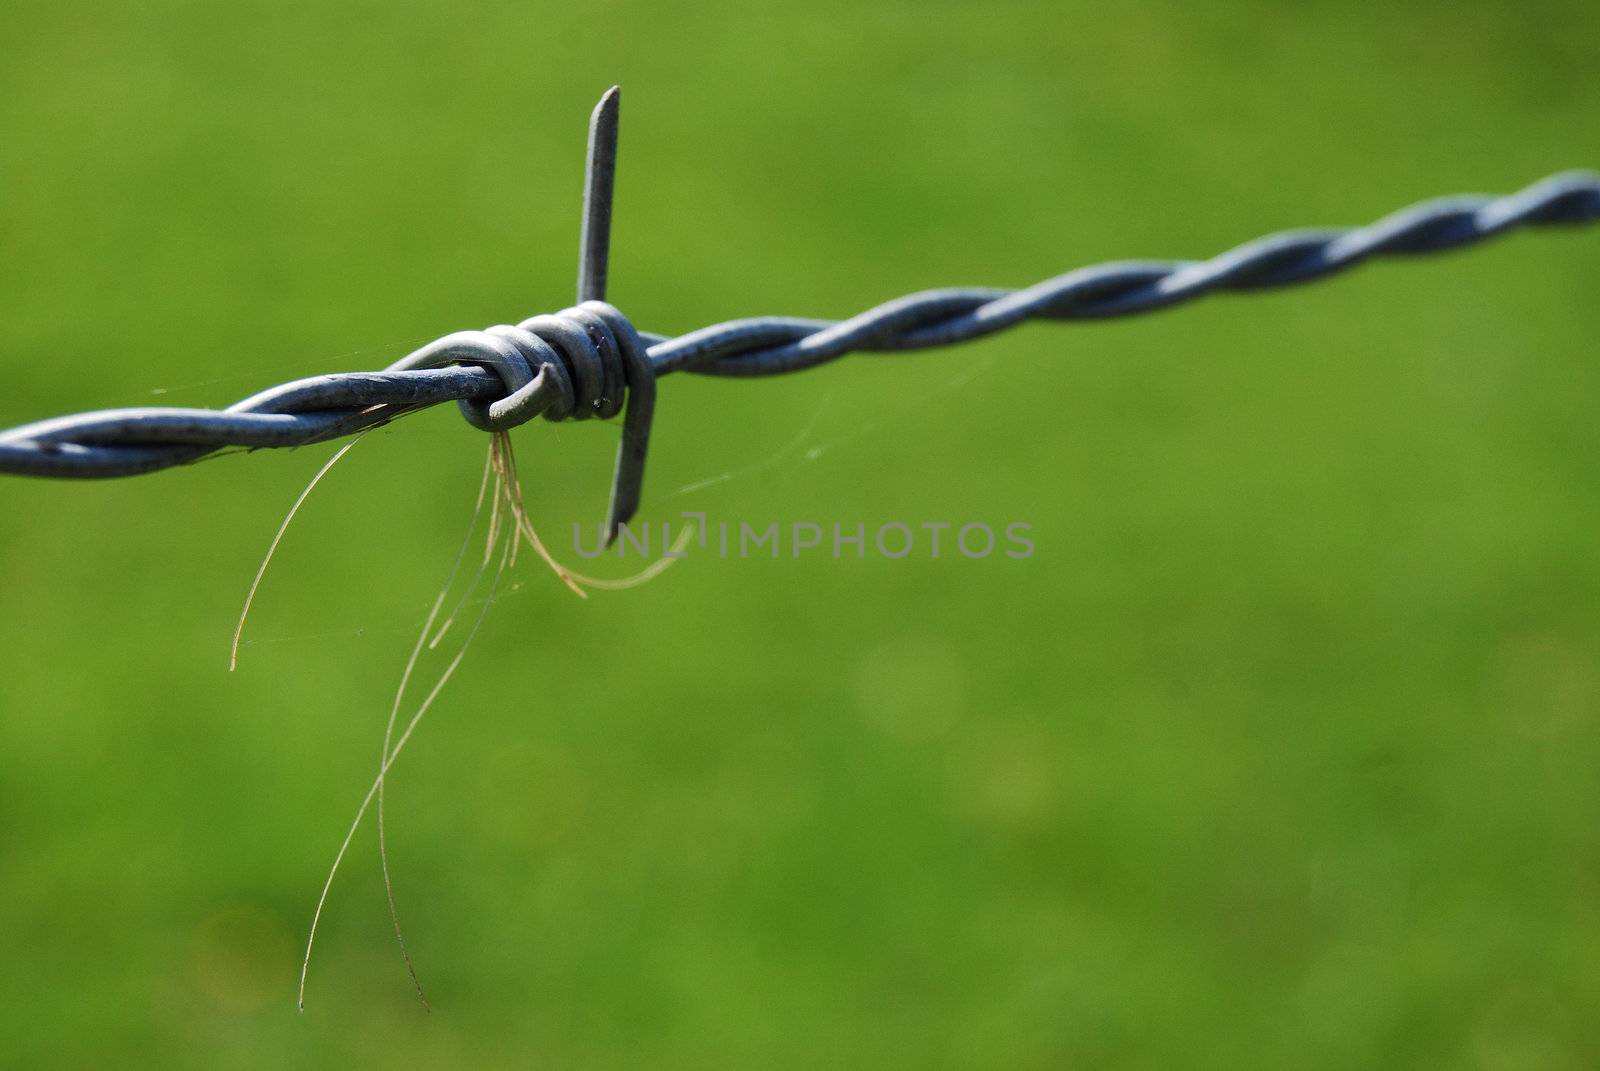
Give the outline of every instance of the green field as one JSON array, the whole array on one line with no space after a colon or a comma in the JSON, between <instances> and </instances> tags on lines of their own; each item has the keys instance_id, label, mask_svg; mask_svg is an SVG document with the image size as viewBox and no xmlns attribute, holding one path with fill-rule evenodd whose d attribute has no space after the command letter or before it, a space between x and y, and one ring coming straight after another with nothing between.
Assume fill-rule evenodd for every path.
<instances>
[{"instance_id":1,"label":"green field","mask_svg":"<svg viewBox=\"0 0 1600 1071\"><path fill-rule=\"evenodd\" d=\"M389 697L470 512L486 440L447 406L370 435L312 496L263 584L237 673L226 672L232 624L268 538L331 447L231 457L131 481L0 481L0 1067L354 1067L1589 1068L1600 1061L1600 230L1530 232L1451 256L1374 264L1316 287L1213 300L1128 322L1028 327L958 349L846 360L800 376L751 382L676 375L662 382L642 521L701 511L734 524L1031 523L1032 557L688 559L646 587L576 600L531 555L519 563L468 656L389 780L389 837L397 901L433 1012L413 995L388 919L373 826L359 835L325 913L304 1016L293 999L305 934L328 863L376 767ZM585 117L606 85L625 87L611 297L643 329L670 334L749 314L838 317L927 286L1019 286L1100 259L1202 257L1279 227L1362 223L1436 193L1511 191L1557 169L1600 165L1600 20L1592 3L1044 4L448 3L7 0L0 27L0 426L103 405L223 405L286 378L383 366L429 338L561 308L572 300ZM557 548L602 510L618 426L537 422L514 432L530 510Z\"/></svg>"}]
</instances>

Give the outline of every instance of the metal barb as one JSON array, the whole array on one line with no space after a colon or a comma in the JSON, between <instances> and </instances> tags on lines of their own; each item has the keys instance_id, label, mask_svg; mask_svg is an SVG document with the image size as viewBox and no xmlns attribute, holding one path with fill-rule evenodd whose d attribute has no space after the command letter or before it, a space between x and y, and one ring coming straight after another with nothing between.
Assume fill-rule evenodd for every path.
<instances>
[{"instance_id":1,"label":"metal barb","mask_svg":"<svg viewBox=\"0 0 1600 1071\"><path fill-rule=\"evenodd\" d=\"M591 115L587 148L580 258L577 285L577 301L604 301L606 297L620 102L620 86L613 86L603 94Z\"/></svg>"},{"instance_id":2,"label":"metal barb","mask_svg":"<svg viewBox=\"0 0 1600 1071\"><path fill-rule=\"evenodd\" d=\"M591 114L587 146L580 256L577 290L579 306L594 301L597 311L606 298L620 107L620 86L613 86L604 93ZM641 497L644 466L653 414L654 371L634 330L615 310L606 305L608 324L618 337L626 333L628 339L618 338L627 392L627 404L605 525L606 547L613 545L621 529L636 513ZM614 404L615 399L602 399L602 404Z\"/></svg>"}]
</instances>

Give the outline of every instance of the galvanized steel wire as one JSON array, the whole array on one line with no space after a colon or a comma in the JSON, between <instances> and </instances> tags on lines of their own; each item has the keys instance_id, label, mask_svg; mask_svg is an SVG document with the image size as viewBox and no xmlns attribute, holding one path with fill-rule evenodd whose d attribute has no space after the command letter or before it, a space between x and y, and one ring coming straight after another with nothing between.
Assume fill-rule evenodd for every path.
<instances>
[{"instance_id":1,"label":"galvanized steel wire","mask_svg":"<svg viewBox=\"0 0 1600 1071\"><path fill-rule=\"evenodd\" d=\"M1101 319L1154 312L1219 291L1257 291L1327 278L1374 257L1433 254L1470 245L1524 226L1576 225L1600 220L1600 174L1583 170L1557 174L1507 196L1458 195L1416 204L1360 228L1303 230L1271 234L1202 261L1122 261L1084 267L1022 289L960 288L928 290L886 302L843 321L774 317L731 320L675 337L637 332L619 310L603 302L616 124L615 90L598 107L591 133L580 300L573 309L483 331L449 334L380 371L332 373L275 386L222 409L152 407L112 409L64 416L0 431L0 473L57 478L123 477L189 463L224 448L296 447L350 435L425 407L456 400L475 427L500 431L541 415L551 419L614 415L629 395L627 418L638 457L619 461L619 485L631 465L633 486L614 495L612 521L625 522L635 507L656 377L679 371L708 375L758 377L805 370L854 352L901 352L968 342L1031 320Z\"/></svg>"}]
</instances>

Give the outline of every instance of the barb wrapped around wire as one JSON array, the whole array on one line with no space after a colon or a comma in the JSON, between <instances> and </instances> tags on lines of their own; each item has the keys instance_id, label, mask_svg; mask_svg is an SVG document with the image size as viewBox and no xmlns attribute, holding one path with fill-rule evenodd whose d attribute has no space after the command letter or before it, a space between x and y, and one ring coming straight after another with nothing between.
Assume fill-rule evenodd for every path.
<instances>
[{"instance_id":1,"label":"barb wrapped around wire","mask_svg":"<svg viewBox=\"0 0 1600 1071\"><path fill-rule=\"evenodd\" d=\"M535 316L515 326L502 325L475 332L460 332L440 339L408 355L385 371L394 374L467 362L492 369L499 381L498 397L488 401L474 395L457 400L462 414L472 426L488 432L506 431L542 414L549 420L608 418L617 414L627 396L623 444L607 527L608 540L635 513L642 488L643 463L654 406L656 374L637 331L618 309L602 301L590 300L556 314Z\"/></svg>"},{"instance_id":2,"label":"barb wrapped around wire","mask_svg":"<svg viewBox=\"0 0 1600 1071\"><path fill-rule=\"evenodd\" d=\"M614 416L628 400L607 526L611 539L637 508L658 376L678 371L727 376L765 376L807 369L852 352L899 352L970 341L1030 320L1100 319L1156 311L1218 291L1251 291L1323 279L1374 257L1438 253L1476 243L1522 226L1588 223L1600 218L1600 175L1582 170L1554 175L1510 196L1451 196L1411 206L1362 228L1291 231L1263 237L1204 261L1123 261L1081 268L1023 289L965 288L930 290L890 301L841 322L772 316L733 320L674 337L640 333L605 298L619 98L615 87L603 97L591 120L577 307L511 325L447 335L380 371L322 375L273 387L222 410L167 408L116 409L65 416L0 432L0 473L77 478L126 476L189 463L220 449L301 446L352 434L427 406L455 400L472 426L494 432L514 427L541 413L551 420Z\"/></svg>"}]
</instances>

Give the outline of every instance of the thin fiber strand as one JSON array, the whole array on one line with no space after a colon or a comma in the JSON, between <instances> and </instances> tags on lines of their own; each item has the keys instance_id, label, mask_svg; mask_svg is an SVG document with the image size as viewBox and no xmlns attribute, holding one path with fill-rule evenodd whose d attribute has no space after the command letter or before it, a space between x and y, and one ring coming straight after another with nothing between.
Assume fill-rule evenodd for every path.
<instances>
[{"instance_id":1,"label":"thin fiber strand","mask_svg":"<svg viewBox=\"0 0 1600 1071\"><path fill-rule=\"evenodd\" d=\"M378 780L377 811L377 824L381 869L390 916L402 956L418 997L424 1008L430 1008L402 931L392 882L386 838L385 779L383 771L389 757L394 728L411 677L417 664L425 641L457 577L480 518L490 476L487 456L477 497L468 526L445 581L432 605L426 621L422 626L403 670L385 727Z\"/></svg>"},{"instance_id":2,"label":"thin fiber strand","mask_svg":"<svg viewBox=\"0 0 1600 1071\"><path fill-rule=\"evenodd\" d=\"M378 792L383 778L396 760L422 719L459 666L481 627L493 602L493 596L504 575L509 556L509 548L501 551L499 566L496 570L482 608L462 644L397 740L364 798L338 850L318 899L314 912L302 965L297 1002L298 1008L303 1012L306 981L317 928L336 874L360 824Z\"/></svg>"},{"instance_id":3,"label":"thin fiber strand","mask_svg":"<svg viewBox=\"0 0 1600 1071\"><path fill-rule=\"evenodd\" d=\"M242 633L259 587L280 543L292 521L313 490L328 472L356 445L365 437L366 432L362 432L334 453L309 482L291 507L275 534L250 586L232 638L229 666L230 673L236 669Z\"/></svg>"}]
</instances>

